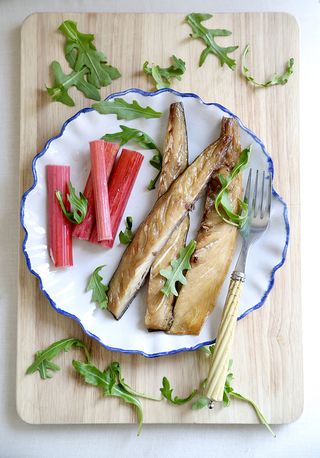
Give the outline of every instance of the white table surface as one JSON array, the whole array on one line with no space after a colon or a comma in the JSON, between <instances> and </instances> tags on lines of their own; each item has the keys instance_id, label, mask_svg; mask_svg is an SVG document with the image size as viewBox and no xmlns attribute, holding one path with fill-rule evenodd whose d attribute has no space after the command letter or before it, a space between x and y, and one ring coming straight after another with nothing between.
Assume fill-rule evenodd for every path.
<instances>
[{"instance_id":1,"label":"white table surface","mask_svg":"<svg viewBox=\"0 0 320 458\"><path fill-rule=\"evenodd\" d=\"M0 212L1 216L0 233L0 321L1 325L0 344L1 359L0 382L0 458L103 457L110 455L121 458L126 457L238 457L320 457L320 429L319 346L317 341L320 318L320 302L316 286L319 282L318 268L319 248L319 216L318 189L320 158L319 141L314 137L319 133L320 19L320 3L316 0L241 0L183 0L86 0L0 0L0 93L3 108L0 112L1 161L0 166ZM301 36L301 160L302 210L302 256L305 405L302 417L293 424L275 427L277 435L276 440L261 426L169 426L145 425L141 436L137 439L135 426L106 426L102 425L70 426L34 426L26 424L17 416L15 404L15 371L17 283L18 231L19 225L18 210L19 206L18 193L20 51L20 26L25 17L35 11L171 12L214 11L218 12L261 11L284 11L293 14L300 24Z\"/></svg>"}]
</instances>

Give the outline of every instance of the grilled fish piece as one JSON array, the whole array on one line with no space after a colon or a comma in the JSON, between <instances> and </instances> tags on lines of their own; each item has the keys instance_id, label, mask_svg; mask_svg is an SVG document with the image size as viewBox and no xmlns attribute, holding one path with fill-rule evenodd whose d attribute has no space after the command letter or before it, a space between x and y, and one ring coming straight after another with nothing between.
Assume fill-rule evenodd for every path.
<instances>
[{"instance_id":1,"label":"grilled fish piece","mask_svg":"<svg viewBox=\"0 0 320 458\"><path fill-rule=\"evenodd\" d=\"M191 269L186 273L187 283L181 287L174 309L174 318L172 326L169 331L170 334L189 334L198 335L208 315L212 312L222 285L229 268L234 253L237 235L237 228L223 221L215 211L214 200L221 186L217 174L210 179L206 199L203 219L197 237L197 246L191 261ZM230 146L229 159L225 167L219 170L218 174L226 175L237 162L240 154L239 131L237 123L233 120L233 125L229 124L227 130L233 129L233 140ZM234 212L238 210L238 201L242 193L242 181L239 173L229 186L229 195Z\"/></svg>"},{"instance_id":2,"label":"grilled fish piece","mask_svg":"<svg viewBox=\"0 0 320 458\"><path fill-rule=\"evenodd\" d=\"M147 308L145 318L145 325L150 330L168 330L171 325L173 317L173 303L175 299L174 295L165 296L161 291L166 280L160 274L160 270L169 266L172 259L177 257L181 248L184 246L189 226L189 215L187 215L180 225L176 228L169 239L156 258L151 268L150 273L148 287ZM166 135L164 143L162 167L159 186L158 197L164 194L175 180L186 168L188 164L188 144L186 124L183 106L181 102L171 104Z\"/></svg>"},{"instance_id":3,"label":"grilled fish piece","mask_svg":"<svg viewBox=\"0 0 320 458\"><path fill-rule=\"evenodd\" d=\"M109 284L108 296L109 300L108 309L117 319L121 318L142 285L149 270L157 255L166 243L176 227L178 226L201 193L213 173L221 168L228 160L228 152L232 137L223 134L219 139L207 147L185 171L178 177L165 194L158 199L150 213L139 227L132 241L124 253L118 267Z\"/></svg>"}]
</instances>

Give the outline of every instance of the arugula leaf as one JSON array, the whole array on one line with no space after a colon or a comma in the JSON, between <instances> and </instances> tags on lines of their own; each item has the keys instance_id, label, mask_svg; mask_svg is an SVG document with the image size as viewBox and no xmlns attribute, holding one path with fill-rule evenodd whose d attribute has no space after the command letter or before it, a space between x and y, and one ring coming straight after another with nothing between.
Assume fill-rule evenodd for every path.
<instances>
[{"instance_id":1,"label":"arugula leaf","mask_svg":"<svg viewBox=\"0 0 320 458\"><path fill-rule=\"evenodd\" d=\"M157 118L161 117L162 113L161 112L157 112L150 107L141 107L135 99L131 104L127 102L121 98L115 98L111 100L106 100L93 104L92 108L99 112L101 114L116 114L118 120L124 119L127 120L131 120L139 118Z\"/></svg>"},{"instance_id":2,"label":"arugula leaf","mask_svg":"<svg viewBox=\"0 0 320 458\"><path fill-rule=\"evenodd\" d=\"M107 65L107 59L103 52L97 51L95 45L93 44L94 36L93 34L84 34L78 31L77 27L77 23L71 20L66 20L57 28L66 36L66 42L64 48L65 56L71 67L77 72L85 67L89 70L88 77L88 82L98 88L109 85L113 79L119 78L121 75L117 68Z\"/></svg>"},{"instance_id":3,"label":"arugula leaf","mask_svg":"<svg viewBox=\"0 0 320 458\"><path fill-rule=\"evenodd\" d=\"M180 398L176 395L173 399L172 396L173 389L171 388L169 380L165 377L163 377L162 383L162 387L160 388L161 394L162 392L163 397L173 404L178 405L182 405L188 402L192 399L194 398L198 391L197 389L194 389L188 397L184 398Z\"/></svg>"},{"instance_id":4,"label":"arugula leaf","mask_svg":"<svg viewBox=\"0 0 320 458\"><path fill-rule=\"evenodd\" d=\"M45 349L36 352L35 357L34 363L27 369L26 374L31 374L39 371L41 379L51 378L52 374L48 372L49 370L53 372L60 370L59 366L51 361L54 358L62 351L68 352L72 346L82 348L85 354L86 358L89 363L90 359L90 354L85 344L81 341L77 339L73 338L68 338L55 342Z\"/></svg>"},{"instance_id":5,"label":"arugula leaf","mask_svg":"<svg viewBox=\"0 0 320 458\"><path fill-rule=\"evenodd\" d=\"M275 438L275 433L274 433L260 409L255 402L248 398L234 391L231 385L234 378L231 370L233 362L230 358L228 366L228 370L225 383L223 397L223 405L227 408L230 404L232 397L248 403L251 405L260 421L269 431ZM200 396L192 405L192 409L196 410L210 405L211 403L210 399L205 396ZM210 357L214 355L215 344L208 347L203 347L199 348L204 352ZM204 390L206 381L205 379L202 383L202 387Z\"/></svg>"},{"instance_id":6,"label":"arugula leaf","mask_svg":"<svg viewBox=\"0 0 320 458\"><path fill-rule=\"evenodd\" d=\"M149 162L154 168L161 171L162 165L162 156L159 150L151 159Z\"/></svg>"},{"instance_id":7,"label":"arugula leaf","mask_svg":"<svg viewBox=\"0 0 320 458\"><path fill-rule=\"evenodd\" d=\"M273 436L274 437L276 437L276 435L268 423L267 419L265 417L255 402L247 398L240 394L233 391L229 394L233 397L248 403L252 406L256 414L260 421L269 431Z\"/></svg>"},{"instance_id":8,"label":"arugula leaf","mask_svg":"<svg viewBox=\"0 0 320 458\"><path fill-rule=\"evenodd\" d=\"M231 36L231 32L224 29L208 29L201 23L213 17L211 14L193 13L186 16L186 21L192 29L191 37L196 39L199 38L203 40L206 46L200 55L199 66L202 66L209 54L214 54L219 60L222 67L225 63L230 69L235 70L236 65L236 61L228 56L228 54L234 52L239 46L223 47L219 46L215 41L215 37Z\"/></svg>"},{"instance_id":9,"label":"arugula leaf","mask_svg":"<svg viewBox=\"0 0 320 458\"><path fill-rule=\"evenodd\" d=\"M212 356L214 351L215 344L210 345L212 346L204 346L199 348L199 352L200 351L204 353L209 356Z\"/></svg>"},{"instance_id":10,"label":"arugula leaf","mask_svg":"<svg viewBox=\"0 0 320 458\"><path fill-rule=\"evenodd\" d=\"M164 286L161 290L166 296L173 294L178 297L178 293L175 286L176 282L179 282L186 285L186 278L183 271L191 269L190 260L191 257L196 248L196 244L195 240L191 240L188 245L181 249L178 258L171 261L171 266L167 269L161 269L160 274L167 279Z\"/></svg>"},{"instance_id":11,"label":"arugula leaf","mask_svg":"<svg viewBox=\"0 0 320 458\"><path fill-rule=\"evenodd\" d=\"M75 224L79 224L83 221L87 214L88 202L87 198L80 192L78 198L75 192L75 188L72 185L71 180L69 183L69 192L67 195L67 199L71 206L73 210L71 211L66 210L63 200L62 195L60 191L56 191L56 197L60 205L61 209L65 216L70 222Z\"/></svg>"},{"instance_id":12,"label":"arugula leaf","mask_svg":"<svg viewBox=\"0 0 320 458\"><path fill-rule=\"evenodd\" d=\"M143 70L145 74L152 77L155 82L156 88L157 89L165 88L170 87L172 78L176 78L181 81L181 76L184 74L186 69L185 62L181 59L173 55L171 58L173 62L171 66L167 68L162 68L158 65L148 66L149 62L147 60L143 65Z\"/></svg>"},{"instance_id":13,"label":"arugula leaf","mask_svg":"<svg viewBox=\"0 0 320 458\"><path fill-rule=\"evenodd\" d=\"M102 277L98 274L105 265L100 265L102 266L97 267L94 271L89 278L87 286L86 291L92 290L92 296L91 301L96 302L102 310L106 309L108 304L108 295L107 297L108 286L102 283Z\"/></svg>"},{"instance_id":14,"label":"arugula leaf","mask_svg":"<svg viewBox=\"0 0 320 458\"><path fill-rule=\"evenodd\" d=\"M119 125L123 132L118 132L111 134L106 134L101 138L106 141L120 141L120 147L131 141L135 142L141 147L145 149L154 149L158 151L152 158L149 162L154 167L161 172L162 162L162 156L159 149L152 138L147 134L140 130L128 127L124 125ZM158 173L155 178L151 180L147 188L149 190L155 189L156 182L160 176L160 173ZM122 231L119 235L119 238L122 233Z\"/></svg>"},{"instance_id":15,"label":"arugula leaf","mask_svg":"<svg viewBox=\"0 0 320 458\"><path fill-rule=\"evenodd\" d=\"M242 66L241 70L242 74L246 79L250 83L257 87L264 88L277 85L283 85L287 83L289 79L289 77L293 74L294 70L294 58L290 58L287 64L286 70L281 74L276 73L268 80L264 83L260 83L256 82L254 78L250 74L248 67L246 65L245 60L250 48L248 44L244 50L242 56Z\"/></svg>"},{"instance_id":16,"label":"arugula leaf","mask_svg":"<svg viewBox=\"0 0 320 458\"><path fill-rule=\"evenodd\" d=\"M123 378L120 364L117 362L112 362L110 366L112 371L118 378L119 384L132 395L142 398L156 401L160 401L163 399L150 396L143 393L138 392L132 388L126 383L125 384L124 378Z\"/></svg>"},{"instance_id":17,"label":"arugula leaf","mask_svg":"<svg viewBox=\"0 0 320 458\"><path fill-rule=\"evenodd\" d=\"M73 360L72 364L75 369L83 378L86 383L102 388L103 396L108 397L118 397L124 401L136 407L139 425L138 434L139 435L141 431L143 420L143 410L142 405L138 397L143 397L149 399L160 400L156 398L152 398L141 393L138 393L125 383L121 373L119 362L113 362L102 372L97 367L92 364Z\"/></svg>"},{"instance_id":18,"label":"arugula leaf","mask_svg":"<svg viewBox=\"0 0 320 458\"><path fill-rule=\"evenodd\" d=\"M68 93L69 88L74 86L84 94L88 98L99 101L100 99L100 94L96 87L87 81L86 82L85 76L88 72L88 68L84 68L78 71L73 71L69 74L64 74L59 63L56 61L51 62L51 67L54 77L54 82L53 87L47 87L47 91L54 101L60 102L68 106L73 106L75 105L74 101Z\"/></svg>"},{"instance_id":19,"label":"arugula leaf","mask_svg":"<svg viewBox=\"0 0 320 458\"><path fill-rule=\"evenodd\" d=\"M130 216L126 218L126 228L124 232L122 230L119 234L119 239L122 244L128 244L132 241L133 237L132 228L132 217Z\"/></svg>"},{"instance_id":20,"label":"arugula leaf","mask_svg":"<svg viewBox=\"0 0 320 458\"><path fill-rule=\"evenodd\" d=\"M128 127L124 125L119 125L122 131L110 134L105 134L101 139L112 142L116 141L120 141L120 147L132 141L138 144L141 148L146 149L154 149L159 151L159 149L156 145L154 141L149 135L144 132L140 130Z\"/></svg>"},{"instance_id":21,"label":"arugula leaf","mask_svg":"<svg viewBox=\"0 0 320 458\"><path fill-rule=\"evenodd\" d=\"M197 410L201 409L210 405L210 399L205 396L200 396L192 405L192 410Z\"/></svg>"},{"instance_id":22,"label":"arugula leaf","mask_svg":"<svg viewBox=\"0 0 320 458\"><path fill-rule=\"evenodd\" d=\"M233 374L234 373L230 373L233 362L232 360L229 361L228 372L225 384L223 398L223 402L224 406L229 406L231 397L241 400L250 404L253 408L256 414L260 421L269 431L274 437L277 437L269 425L265 417L255 402L248 398L234 391L231 385L232 380L234 379Z\"/></svg>"},{"instance_id":23,"label":"arugula leaf","mask_svg":"<svg viewBox=\"0 0 320 458\"><path fill-rule=\"evenodd\" d=\"M226 176L219 175L219 179L221 184L221 188L215 199L215 208L218 215L227 223L236 226L240 228L244 226L248 216L248 207L247 203L239 198L240 210L241 208L240 214L234 213L229 197L228 192L228 188L232 181L247 165L249 161L251 150L251 145L242 151L238 162L232 170L230 174ZM222 209L224 213L222 213L220 209Z\"/></svg>"},{"instance_id":24,"label":"arugula leaf","mask_svg":"<svg viewBox=\"0 0 320 458\"><path fill-rule=\"evenodd\" d=\"M150 180L150 181L147 188L148 190L152 190L155 189L156 182L157 182L161 174L162 164L162 156L159 150L151 159L149 162L151 165L159 171L155 177L154 179Z\"/></svg>"},{"instance_id":25,"label":"arugula leaf","mask_svg":"<svg viewBox=\"0 0 320 458\"><path fill-rule=\"evenodd\" d=\"M161 173L160 171L159 174L158 172L154 179L151 179L147 187L148 190L150 191L154 189L155 189L156 185L157 182L160 177Z\"/></svg>"}]
</instances>

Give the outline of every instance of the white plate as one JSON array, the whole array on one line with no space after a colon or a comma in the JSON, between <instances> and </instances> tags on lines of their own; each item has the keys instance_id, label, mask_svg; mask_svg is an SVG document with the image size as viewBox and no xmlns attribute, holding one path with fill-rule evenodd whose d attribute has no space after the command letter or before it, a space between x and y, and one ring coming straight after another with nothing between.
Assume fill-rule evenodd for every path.
<instances>
[{"instance_id":1,"label":"white plate","mask_svg":"<svg viewBox=\"0 0 320 458\"><path fill-rule=\"evenodd\" d=\"M101 115L87 107L65 122L59 135L50 139L32 162L34 182L31 188L23 195L21 207L21 223L26 233L23 248L29 270L39 279L41 289L55 310L78 321L86 333L110 350L141 354L152 357L196 349L213 341L216 335L229 280L229 274L226 279L214 311L205 324L199 336L174 336L159 332L148 332L144 326L144 317L146 306L146 287L141 290L120 321L116 321L109 312L100 310L91 301L91 292L85 292L88 277L97 266L106 264L103 274L105 281L109 281L125 249L118 241L118 234L113 249L108 250L84 241L74 240L74 267L65 269L55 269L50 262L47 246L47 217L45 167L49 164L67 164L71 166L71 179L77 190L83 189L89 171L89 142L105 134L120 131L119 125L123 124L143 130L151 136L158 145L162 145L167 123L169 105L173 102L183 101L188 129L189 149L189 162L193 161L200 152L219 135L220 122L223 115L237 117L219 104L205 103L195 94L181 93L168 89L150 93L134 88L121 93L113 94L109 98L122 97L127 101L137 100L142 106L150 105L154 109L163 113L160 119L138 119L131 121L118 121L115 115ZM271 222L267 232L251 249L247 264L247 281L242 295L239 320L263 304L273 285L275 272L284 263L289 239L289 227L286 204L273 189ZM155 173L148 161L155 152L147 150L141 150L134 145L126 145L141 152L145 158L124 215L132 215L135 229L141 223L156 200L156 191L147 191L146 186ZM241 143L243 148L252 143L251 167L269 171L273 176L273 163L262 142L237 118L241 127ZM201 218L201 199L191 215L191 226L188 239L195 237L195 229Z\"/></svg>"}]
</instances>

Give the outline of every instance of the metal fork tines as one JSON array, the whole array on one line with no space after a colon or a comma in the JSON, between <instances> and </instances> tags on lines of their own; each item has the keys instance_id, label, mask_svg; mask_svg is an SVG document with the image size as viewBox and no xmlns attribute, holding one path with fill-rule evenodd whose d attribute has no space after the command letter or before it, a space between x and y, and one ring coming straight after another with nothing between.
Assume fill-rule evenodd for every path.
<instances>
[{"instance_id":1,"label":"metal fork tines","mask_svg":"<svg viewBox=\"0 0 320 458\"><path fill-rule=\"evenodd\" d=\"M248 217L246 222L240 232L243 240L241 249L238 260L236 264L233 276L244 280L245 276L245 268L247 255L249 247L253 243L264 233L268 226L270 218L272 194L272 178L270 172L267 176L265 171L256 170L254 178L252 169L250 169L245 192L244 199L248 206ZM252 181L254 181L253 192L252 191Z\"/></svg>"}]
</instances>

